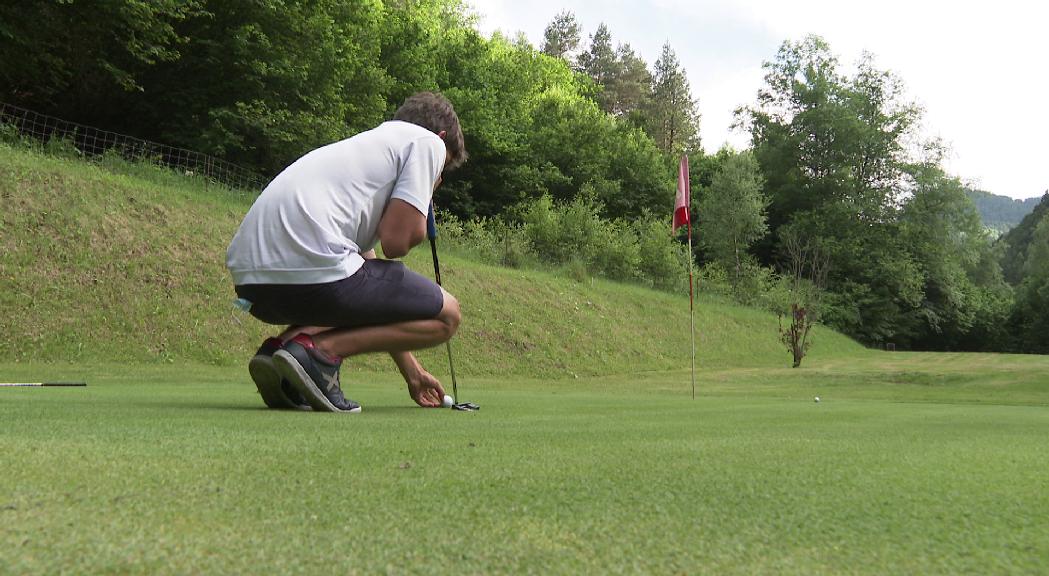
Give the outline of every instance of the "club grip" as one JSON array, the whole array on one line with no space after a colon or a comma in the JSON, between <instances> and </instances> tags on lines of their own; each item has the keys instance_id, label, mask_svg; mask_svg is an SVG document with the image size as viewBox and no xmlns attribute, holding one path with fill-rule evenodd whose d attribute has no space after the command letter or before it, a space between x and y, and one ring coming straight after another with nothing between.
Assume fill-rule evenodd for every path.
<instances>
[{"instance_id":1,"label":"club grip","mask_svg":"<svg viewBox=\"0 0 1049 576\"><path fill-rule=\"evenodd\" d=\"M431 202L429 209L427 217L427 235L428 239L432 240L436 238L437 234L433 205Z\"/></svg>"}]
</instances>

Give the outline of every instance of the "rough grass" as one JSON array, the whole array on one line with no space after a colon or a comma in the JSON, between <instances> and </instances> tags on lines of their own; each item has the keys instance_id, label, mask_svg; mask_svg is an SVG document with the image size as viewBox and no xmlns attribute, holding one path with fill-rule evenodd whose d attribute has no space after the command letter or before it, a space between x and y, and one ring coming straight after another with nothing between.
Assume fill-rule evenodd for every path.
<instances>
[{"instance_id":1,"label":"rough grass","mask_svg":"<svg viewBox=\"0 0 1049 576\"><path fill-rule=\"evenodd\" d=\"M463 396L483 405L477 414L413 408L393 375L356 374L347 387L366 407L360 417L265 411L241 369L196 365L0 365L0 372L13 378L86 378L86 389L0 389L0 461L6 476L0 487L0 573L83 573L118 574L253 573L329 574L406 573L972 574L1045 573L1049 568L1049 494L1044 490L1049 458L1044 432L1049 424L1049 360L1035 357L1003 366L984 357L920 355L902 358L886 354L850 365L805 369L808 377L783 380L775 370L729 369L703 372L699 398L689 399L687 373L561 380L463 377Z\"/></svg>"},{"instance_id":2,"label":"rough grass","mask_svg":"<svg viewBox=\"0 0 1049 576\"><path fill-rule=\"evenodd\" d=\"M151 180L115 174L93 165L47 157L0 145L0 275L5 283L0 295L0 333L0 359L21 362L44 358L55 361L200 362L218 365L242 364L272 328L232 313L233 289L224 265L226 247L253 198L202 188L190 179L181 187L177 178ZM465 319L454 345L463 371L476 374L563 377L627 373L688 367L690 352L687 296L669 294L601 280L577 281L549 274L484 266L459 257L443 247L441 262L446 287L460 299ZM775 317L702 295L697 302L698 360L702 366L785 365L791 358L779 342ZM859 345L829 330L816 330L813 357L861 353ZM428 249L423 245L406 259L409 266L428 275L433 271ZM393 365L380 357L356 360L353 367L373 371ZM428 367L445 365L442 349L420 355Z\"/></svg>"}]
</instances>

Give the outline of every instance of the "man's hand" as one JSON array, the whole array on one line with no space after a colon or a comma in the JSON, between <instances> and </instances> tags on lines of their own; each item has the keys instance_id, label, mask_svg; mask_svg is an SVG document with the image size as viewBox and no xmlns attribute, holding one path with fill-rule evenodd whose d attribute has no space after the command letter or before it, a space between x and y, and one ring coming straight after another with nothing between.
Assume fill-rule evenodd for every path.
<instances>
[{"instance_id":1,"label":"man's hand","mask_svg":"<svg viewBox=\"0 0 1049 576\"><path fill-rule=\"evenodd\" d=\"M417 373L407 380L408 389L411 397L419 406L426 407L441 407L445 392L440 382L428 372L420 367Z\"/></svg>"}]
</instances>

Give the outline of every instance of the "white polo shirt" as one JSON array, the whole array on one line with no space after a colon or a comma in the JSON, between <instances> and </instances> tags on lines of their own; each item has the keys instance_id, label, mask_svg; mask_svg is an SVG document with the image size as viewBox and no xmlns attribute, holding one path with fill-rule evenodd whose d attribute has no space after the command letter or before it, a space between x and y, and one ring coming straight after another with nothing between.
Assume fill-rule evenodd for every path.
<instances>
[{"instance_id":1,"label":"white polo shirt","mask_svg":"<svg viewBox=\"0 0 1049 576\"><path fill-rule=\"evenodd\" d=\"M371 130L309 152L284 170L266 187L250 209L228 248L226 263L235 284L314 284L338 281L353 275L364 263L360 254L375 247L379 222L389 201L396 198L409 203L423 214L427 214L434 186L444 166L446 155L445 144L437 135L418 125L400 121L389 121Z\"/></svg>"}]
</instances>

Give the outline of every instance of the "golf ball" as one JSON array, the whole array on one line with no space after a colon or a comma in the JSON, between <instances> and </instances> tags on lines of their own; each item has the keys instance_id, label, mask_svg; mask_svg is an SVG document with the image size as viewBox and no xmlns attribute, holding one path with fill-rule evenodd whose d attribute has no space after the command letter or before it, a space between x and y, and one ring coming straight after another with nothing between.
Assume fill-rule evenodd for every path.
<instances>
[{"instance_id":1,"label":"golf ball","mask_svg":"<svg viewBox=\"0 0 1049 576\"><path fill-rule=\"evenodd\" d=\"M443 399L442 404L443 407L448 408L452 407L454 403L454 399L449 395L444 395Z\"/></svg>"},{"instance_id":2,"label":"golf ball","mask_svg":"<svg viewBox=\"0 0 1049 576\"><path fill-rule=\"evenodd\" d=\"M820 402L820 398L821 397L817 396L814 398L814 402L818 403Z\"/></svg>"}]
</instances>

